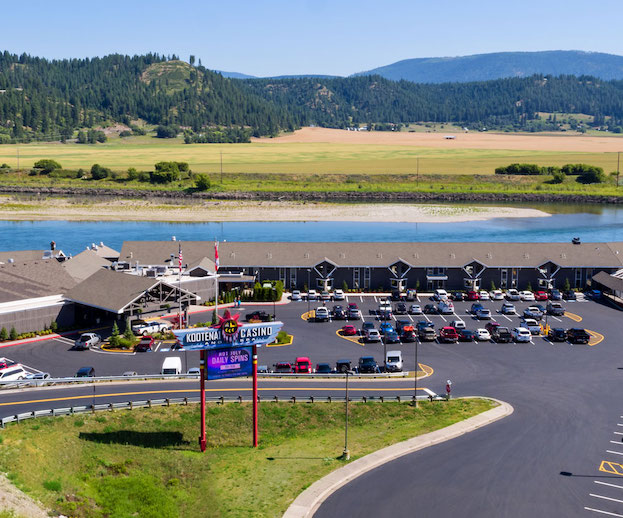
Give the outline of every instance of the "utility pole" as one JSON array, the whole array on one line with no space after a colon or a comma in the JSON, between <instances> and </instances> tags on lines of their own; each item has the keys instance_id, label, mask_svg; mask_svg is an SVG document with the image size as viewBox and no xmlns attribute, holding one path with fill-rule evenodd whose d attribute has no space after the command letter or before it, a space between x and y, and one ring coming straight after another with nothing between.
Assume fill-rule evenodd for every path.
<instances>
[{"instance_id":1,"label":"utility pole","mask_svg":"<svg viewBox=\"0 0 623 518\"><path fill-rule=\"evenodd\" d=\"M222 151L220 151L220 179L221 187L223 184L223 160Z\"/></svg>"},{"instance_id":2,"label":"utility pole","mask_svg":"<svg viewBox=\"0 0 623 518\"><path fill-rule=\"evenodd\" d=\"M419 157L416 157L416 186L419 186Z\"/></svg>"},{"instance_id":3,"label":"utility pole","mask_svg":"<svg viewBox=\"0 0 623 518\"><path fill-rule=\"evenodd\" d=\"M617 165L617 187L619 186L619 182L620 166L620 152L618 152Z\"/></svg>"},{"instance_id":4,"label":"utility pole","mask_svg":"<svg viewBox=\"0 0 623 518\"><path fill-rule=\"evenodd\" d=\"M19 150L19 146L17 143L16 147L17 155L17 171L21 170L20 169L20 167L19 160L20 162Z\"/></svg>"}]
</instances>

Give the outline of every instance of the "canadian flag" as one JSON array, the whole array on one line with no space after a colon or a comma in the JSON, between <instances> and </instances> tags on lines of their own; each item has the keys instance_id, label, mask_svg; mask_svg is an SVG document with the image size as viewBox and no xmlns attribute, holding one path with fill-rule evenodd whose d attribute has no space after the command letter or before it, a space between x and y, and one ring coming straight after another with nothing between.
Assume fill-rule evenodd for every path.
<instances>
[{"instance_id":1,"label":"canadian flag","mask_svg":"<svg viewBox=\"0 0 623 518\"><path fill-rule=\"evenodd\" d=\"M215 242L215 264L216 272L218 272L219 265L218 246L218 242L219 241Z\"/></svg>"}]
</instances>

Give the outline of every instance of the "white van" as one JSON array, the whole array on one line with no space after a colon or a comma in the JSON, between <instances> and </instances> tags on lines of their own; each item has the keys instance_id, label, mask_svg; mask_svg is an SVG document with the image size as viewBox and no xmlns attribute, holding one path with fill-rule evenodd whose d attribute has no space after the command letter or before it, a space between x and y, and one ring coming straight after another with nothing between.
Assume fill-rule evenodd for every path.
<instances>
[{"instance_id":1,"label":"white van","mask_svg":"<svg viewBox=\"0 0 623 518\"><path fill-rule=\"evenodd\" d=\"M401 372L403 369L403 363L401 351L396 350L394 351L388 351L386 357L386 368L388 372Z\"/></svg>"},{"instance_id":2,"label":"white van","mask_svg":"<svg viewBox=\"0 0 623 518\"><path fill-rule=\"evenodd\" d=\"M28 372L20 364L16 364L8 367L4 369L0 370L0 381L8 381L21 380L27 378Z\"/></svg>"},{"instance_id":3,"label":"white van","mask_svg":"<svg viewBox=\"0 0 623 518\"><path fill-rule=\"evenodd\" d=\"M444 289L436 289L433 296L434 300L441 301L447 301L448 299L448 295L446 290Z\"/></svg>"},{"instance_id":4,"label":"white van","mask_svg":"<svg viewBox=\"0 0 623 518\"><path fill-rule=\"evenodd\" d=\"M178 375L182 373L182 363L180 357L166 357L164 360L162 365L161 374L166 375Z\"/></svg>"}]
</instances>

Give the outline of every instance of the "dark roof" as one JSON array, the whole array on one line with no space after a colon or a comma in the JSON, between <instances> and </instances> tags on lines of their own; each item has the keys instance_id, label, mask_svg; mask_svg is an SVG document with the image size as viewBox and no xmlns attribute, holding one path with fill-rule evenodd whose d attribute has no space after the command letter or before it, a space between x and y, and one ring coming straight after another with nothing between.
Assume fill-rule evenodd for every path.
<instances>
[{"instance_id":1,"label":"dark roof","mask_svg":"<svg viewBox=\"0 0 623 518\"><path fill-rule=\"evenodd\" d=\"M592 280L604 286L609 289L617 291L623 291L623 278L613 276L606 272L602 271L592 277Z\"/></svg>"},{"instance_id":2,"label":"dark roof","mask_svg":"<svg viewBox=\"0 0 623 518\"><path fill-rule=\"evenodd\" d=\"M325 260L336 265L359 267L363 266L386 267L401 261L412 267L462 267L475 260L489 267L538 267L550 261L562 267L588 267L621 268L623 264L623 243L588 243L577 245L570 243L473 243L394 243L328 242L318 243L296 242L222 242L219 246L220 268L259 266L292 267L312 267ZM179 242L173 241L128 241L123 244L120 261L137 261L141 264L170 264L170 254L177 255ZM191 264L205 257L214 257L214 241L187 241L182 243L183 258L186 264Z\"/></svg>"},{"instance_id":3,"label":"dark roof","mask_svg":"<svg viewBox=\"0 0 623 518\"><path fill-rule=\"evenodd\" d=\"M111 265L110 261L98 255L95 251L90 250L86 250L63 262L62 265L72 278L74 278L77 282L81 282L101 269Z\"/></svg>"},{"instance_id":4,"label":"dark roof","mask_svg":"<svg viewBox=\"0 0 623 518\"><path fill-rule=\"evenodd\" d=\"M57 295L61 295L75 286L76 282L67 272L57 260L53 259L44 260L40 259L35 261L18 262L0 265L0 302L5 302Z\"/></svg>"}]
</instances>

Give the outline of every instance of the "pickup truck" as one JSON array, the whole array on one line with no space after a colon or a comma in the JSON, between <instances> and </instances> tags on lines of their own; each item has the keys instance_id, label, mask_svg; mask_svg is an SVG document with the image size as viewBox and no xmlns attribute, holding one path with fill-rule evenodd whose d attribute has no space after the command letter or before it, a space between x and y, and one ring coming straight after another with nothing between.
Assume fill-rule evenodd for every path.
<instances>
[{"instance_id":1,"label":"pickup truck","mask_svg":"<svg viewBox=\"0 0 623 518\"><path fill-rule=\"evenodd\" d=\"M145 321L135 321L131 328L133 333L138 336L144 336L162 332L170 330L172 328L172 324L170 322L158 321L147 322Z\"/></svg>"},{"instance_id":2,"label":"pickup truck","mask_svg":"<svg viewBox=\"0 0 623 518\"><path fill-rule=\"evenodd\" d=\"M97 345L102 342L100 335L93 333L83 333L74 343L73 350L86 350L93 346Z\"/></svg>"},{"instance_id":3,"label":"pickup truck","mask_svg":"<svg viewBox=\"0 0 623 518\"><path fill-rule=\"evenodd\" d=\"M510 343L512 340L512 336L510 331L508 327L498 326L494 326L491 331L491 336L495 343Z\"/></svg>"},{"instance_id":4,"label":"pickup truck","mask_svg":"<svg viewBox=\"0 0 623 518\"><path fill-rule=\"evenodd\" d=\"M572 328L567 331L567 338L570 343L588 344L590 339L590 335L585 329L577 328Z\"/></svg>"},{"instance_id":5,"label":"pickup truck","mask_svg":"<svg viewBox=\"0 0 623 518\"><path fill-rule=\"evenodd\" d=\"M439 336L440 342L447 343L454 343L458 342L459 336L456 330L452 327L447 326L440 329Z\"/></svg>"},{"instance_id":6,"label":"pickup truck","mask_svg":"<svg viewBox=\"0 0 623 518\"><path fill-rule=\"evenodd\" d=\"M435 331L433 327L423 327L425 328L420 328L418 331L418 336L421 341L435 341L436 339L436 335Z\"/></svg>"},{"instance_id":7,"label":"pickup truck","mask_svg":"<svg viewBox=\"0 0 623 518\"><path fill-rule=\"evenodd\" d=\"M259 310L245 315L245 320L248 322L268 322L272 321L272 315L264 311L259 311Z\"/></svg>"}]
</instances>

